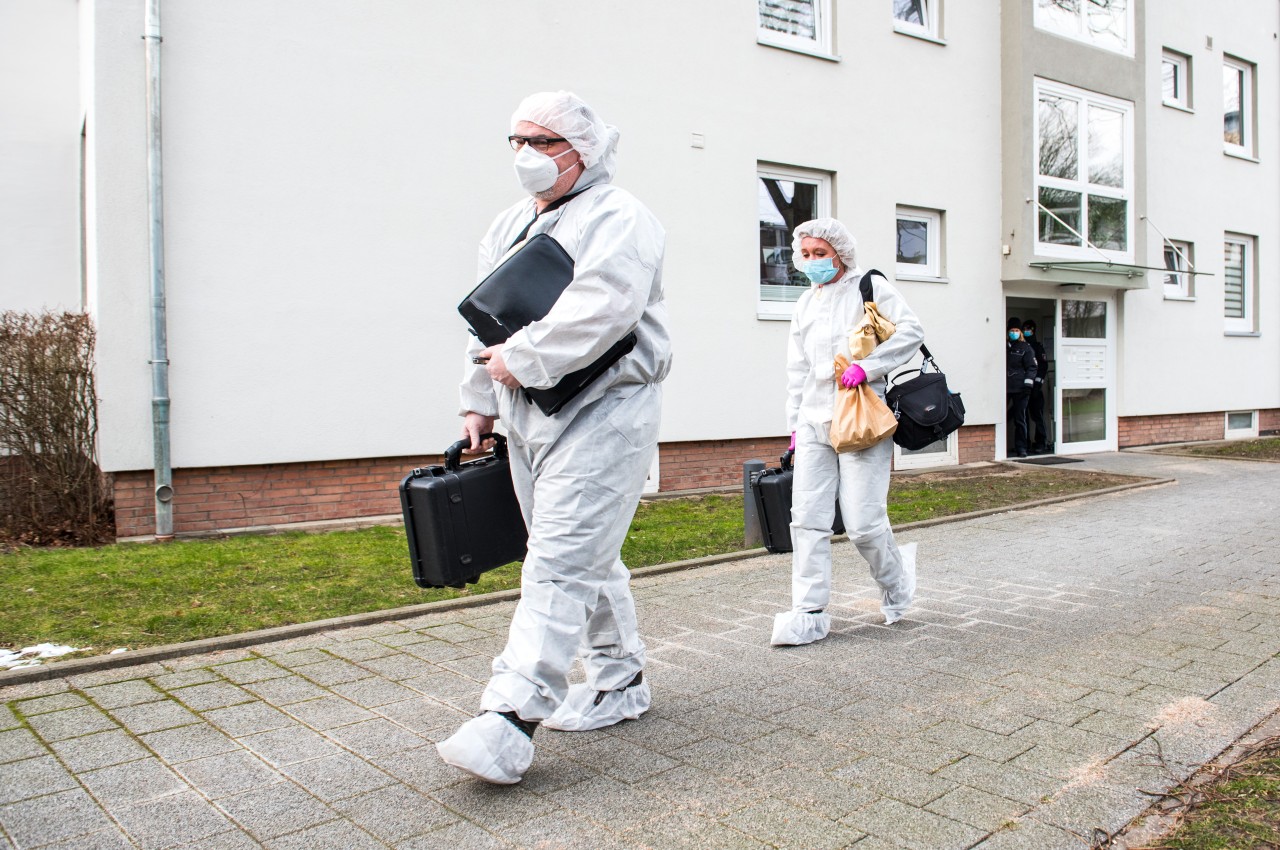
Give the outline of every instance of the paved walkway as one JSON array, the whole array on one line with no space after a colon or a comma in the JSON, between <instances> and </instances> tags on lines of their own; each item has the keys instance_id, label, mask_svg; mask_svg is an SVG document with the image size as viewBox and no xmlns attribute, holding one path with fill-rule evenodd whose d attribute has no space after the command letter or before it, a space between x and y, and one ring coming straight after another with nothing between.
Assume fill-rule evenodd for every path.
<instances>
[{"instance_id":1,"label":"paved walkway","mask_svg":"<svg viewBox=\"0 0 1280 850\"><path fill-rule=\"evenodd\" d=\"M1095 827L1114 832L1148 805L1146 791L1165 788L1280 708L1280 465L1123 454L1093 457L1084 467L1176 477L1180 483L940 526L902 535L920 543L920 604L904 623L881 627L865 567L849 544L838 544L833 635L819 645L779 650L766 647L772 615L787 600L788 558L770 556L637 580L636 589L655 705L644 719L594 733L538 732L536 763L521 786L501 789L465 779L439 762L431 745L473 712L492 657L502 646L512 605L503 603L216 654L0 689L0 846L90 848L488 848L970 848L1081 848Z\"/></svg>"}]
</instances>

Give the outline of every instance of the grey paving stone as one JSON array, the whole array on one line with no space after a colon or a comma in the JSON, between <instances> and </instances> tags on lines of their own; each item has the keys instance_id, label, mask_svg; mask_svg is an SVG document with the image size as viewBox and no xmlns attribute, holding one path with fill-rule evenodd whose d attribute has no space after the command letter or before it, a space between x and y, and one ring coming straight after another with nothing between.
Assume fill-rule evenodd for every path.
<instances>
[{"instance_id":1,"label":"grey paving stone","mask_svg":"<svg viewBox=\"0 0 1280 850\"><path fill-rule=\"evenodd\" d=\"M429 792L455 785L464 780L465 774L442 762L434 746L426 746L415 749L395 753L379 758L371 759L370 763L391 775L401 782L422 792ZM536 778L545 768L539 766L545 761L543 753L538 752L525 782Z\"/></svg>"},{"instance_id":2,"label":"grey paving stone","mask_svg":"<svg viewBox=\"0 0 1280 850\"><path fill-rule=\"evenodd\" d=\"M35 757L47 753L46 748L32 733L25 729L19 728L0 733L0 764L23 759Z\"/></svg>"},{"instance_id":3,"label":"grey paving stone","mask_svg":"<svg viewBox=\"0 0 1280 850\"><path fill-rule=\"evenodd\" d=\"M282 783L257 789L219 800L217 805L250 834L262 841L338 819L338 813L291 783Z\"/></svg>"},{"instance_id":4,"label":"grey paving stone","mask_svg":"<svg viewBox=\"0 0 1280 850\"><path fill-rule=\"evenodd\" d=\"M847 847L863 836L866 832L836 824L825 818L779 800L765 799L729 816L723 820L728 825L767 844L780 848L799 848L816 850Z\"/></svg>"},{"instance_id":5,"label":"grey paving stone","mask_svg":"<svg viewBox=\"0 0 1280 850\"><path fill-rule=\"evenodd\" d=\"M214 672L233 683L242 685L271 679L284 677L290 675L289 671L276 664L264 659L252 659L217 666L213 668Z\"/></svg>"},{"instance_id":6,"label":"grey paving stone","mask_svg":"<svg viewBox=\"0 0 1280 850\"><path fill-rule=\"evenodd\" d=\"M268 841L265 846L270 850L383 850L388 846L374 838L349 821L338 820L305 829ZM440 850L451 847L463 848L471 845L464 845L441 843L434 846Z\"/></svg>"},{"instance_id":7,"label":"grey paving stone","mask_svg":"<svg viewBox=\"0 0 1280 850\"><path fill-rule=\"evenodd\" d=\"M28 848L94 833L111 828L112 824L105 813L87 793L79 788L0 806L0 825L19 848Z\"/></svg>"},{"instance_id":8,"label":"grey paving stone","mask_svg":"<svg viewBox=\"0 0 1280 850\"><path fill-rule=\"evenodd\" d=\"M459 817L436 802L402 785L393 785L355 797L337 801L333 805L353 822L380 839L389 843L395 843L407 838L437 829L457 821Z\"/></svg>"},{"instance_id":9,"label":"grey paving stone","mask_svg":"<svg viewBox=\"0 0 1280 850\"><path fill-rule=\"evenodd\" d=\"M86 700L78 694L68 692L64 692L49 696L17 702L14 706L23 716L30 717L40 714L87 705Z\"/></svg>"},{"instance_id":10,"label":"grey paving stone","mask_svg":"<svg viewBox=\"0 0 1280 850\"><path fill-rule=\"evenodd\" d=\"M311 730L295 727L257 734L240 739L240 743L260 756L274 766L280 767L311 759L332 755L342 752L339 748Z\"/></svg>"},{"instance_id":11,"label":"grey paving stone","mask_svg":"<svg viewBox=\"0 0 1280 850\"><path fill-rule=\"evenodd\" d=\"M925 850L959 850L970 847L986 835L984 831L895 800L881 800L852 813L841 821L851 827L903 846Z\"/></svg>"},{"instance_id":12,"label":"grey paving stone","mask_svg":"<svg viewBox=\"0 0 1280 850\"><path fill-rule=\"evenodd\" d=\"M269 704L279 706L320 698L331 695L327 689L321 688L301 676L290 675L282 678L261 681L244 685L245 689Z\"/></svg>"},{"instance_id":13,"label":"grey paving stone","mask_svg":"<svg viewBox=\"0 0 1280 850\"><path fill-rule=\"evenodd\" d=\"M286 727L292 725L294 721L282 712L260 702L253 702L205 712L203 716L206 721L220 728L231 737L237 738L252 734Z\"/></svg>"},{"instance_id":14,"label":"grey paving stone","mask_svg":"<svg viewBox=\"0 0 1280 850\"><path fill-rule=\"evenodd\" d=\"M375 714L340 697L331 695L322 698L288 705L283 708L290 715L310 727L321 730L326 730L375 718Z\"/></svg>"},{"instance_id":15,"label":"grey paving stone","mask_svg":"<svg viewBox=\"0 0 1280 850\"><path fill-rule=\"evenodd\" d=\"M183 845L182 850L255 850L264 846L244 832L236 828L187 845Z\"/></svg>"},{"instance_id":16,"label":"grey paving stone","mask_svg":"<svg viewBox=\"0 0 1280 850\"><path fill-rule=\"evenodd\" d=\"M369 671L349 662L339 659L332 659L327 661L298 668L295 671L318 685L329 687L334 685L358 680L372 675Z\"/></svg>"},{"instance_id":17,"label":"grey paving stone","mask_svg":"<svg viewBox=\"0 0 1280 850\"><path fill-rule=\"evenodd\" d=\"M83 690L107 684L122 682L129 680L164 674L166 670L160 663L145 663L124 667L100 670L69 676L65 681L74 689Z\"/></svg>"},{"instance_id":18,"label":"grey paving stone","mask_svg":"<svg viewBox=\"0 0 1280 850\"><path fill-rule=\"evenodd\" d=\"M200 712L231 706L252 701L255 696L230 683L219 681L182 688L172 691L173 696L195 711Z\"/></svg>"},{"instance_id":19,"label":"grey paving stone","mask_svg":"<svg viewBox=\"0 0 1280 850\"><path fill-rule=\"evenodd\" d=\"M721 777L757 776L775 771L783 765L778 758L715 738L707 738L688 745L672 755L678 762ZM674 766L674 762L668 759L668 766Z\"/></svg>"},{"instance_id":20,"label":"grey paving stone","mask_svg":"<svg viewBox=\"0 0 1280 850\"><path fill-rule=\"evenodd\" d=\"M425 697L415 698L392 703L378 707L375 713L409 730L420 734L436 730L443 730L447 735L472 716L455 708Z\"/></svg>"},{"instance_id":21,"label":"grey paving stone","mask_svg":"<svg viewBox=\"0 0 1280 850\"><path fill-rule=\"evenodd\" d=\"M45 741L56 741L117 728L116 724L105 714L95 707L72 708L29 717L27 721L33 730Z\"/></svg>"},{"instance_id":22,"label":"grey paving stone","mask_svg":"<svg viewBox=\"0 0 1280 850\"><path fill-rule=\"evenodd\" d=\"M1079 850L1087 845L1079 836L1054 826L1024 818L996 832L974 846L973 850L1026 850L1031 847L1037 850Z\"/></svg>"},{"instance_id":23,"label":"grey paving stone","mask_svg":"<svg viewBox=\"0 0 1280 850\"><path fill-rule=\"evenodd\" d=\"M31 699L67 692L71 689L67 680L59 679L53 679L0 687L0 703Z\"/></svg>"},{"instance_id":24,"label":"grey paving stone","mask_svg":"<svg viewBox=\"0 0 1280 850\"><path fill-rule=\"evenodd\" d=\"M72 772L81 772L145 758L150 754L124 731L119 729L51 743L51 747Z\"/></svg>"},{"instance_id":25,"label":"grey paving stone","mask_svg":"<svg viewBox=\"0 0 1280 850\"><path fill-rule=\"evenodd\" d=\"M834 821L838 820L855 810L879 799L880 795L866 788L834 778L828 773L789 766L743 783L745 792L755 796L768 796L785 800Z\"/></svg>"},{"instance_id":26,"label":"grey paving stone","mask_svg":"<svg viewBox=\"0 0 1280 850\"><path fill-rule=\"evenodd\" d=\"M833 776L871 790L883 796L902 801L913 806L922 806L942 796L956 787L956 783L936 775L912 769L874 756L870 756L833 772Z\"/></svg>"},{"instance_id":27,"label":"grey paving stone","mask_svg":"<svg viewBox=\"0 0 1280 850\"><path fill-rule=\"evenodd\" d=\"M203 724L199 724L161 731L141 736L142 742L165 762L172 764L238 750L241 746L221 732Z\"/></svg>"},{"instance_id":28,"label":"grey paving stone","mask_svg":"<svg viewBox=\"0 0 1280 850\"><path fill-rule=\"evenodd\" d=\"M313 796L330 803L355 796L398 783L396 779L352 754L343 752L332 756L301 762L284 767L282 771Z\"/></svg>"},{"instance_id":29,"label":"grey paving stone","mask_svg":"<svg viewBox=\"0 0 1280 850\"><path fill-rule=\"evenodd\" d=\"M330 644L327 648L329 652L338 657L353 662L360 663L366 660L395 654L397 650L372 638L348 642Z\"/></svg>"},{"instance_id":30,"label":"grey paving stone","mask_svg":"<svg viewBox=\"0 0 1280 850\"><path fill-rule=\"evenodd\" d=\"M1081 768L1091 763L1093 759L1073 753L1068 753L1046 745L1038 744L1023 754L1009 761L1009 765L1020 769L1042 774L1059 779L1068 780Z\"/></svg>"},{"instance_id":31,"label":"grey paving stone","mask_svg":"<svg viewBox=\"0 0 1280 850\"><path fill-rule=\"evenodd\" d=\"M437 664L475 654L474 648L475 640L467 645L455 645L442 640L433 639L427 642L412 644L400 648L402 652L430 663Z\"/></svg>"},{"instance_id":32,"label":"grey paving stone","mask_svg":"<svg viewBox=\"0 0 1280 850\"><path fill-rule=\"evenodd\" d=\"M188 786L176 775L156 758L148 758L78 774L78 779L84 784L97 800L109 810L114 810L184 790Z\"/></svg>"},{"instance_id":33,"label":"grey paving stone","mask_svg":"<svg viewBox=\"0 0 1280 850\"><path fill-rule=\"evenodd\" d=\"M145 850L149 848L170 848L215 836L233 829L233 825L214 807L194 792L185 791L146 802L114 812L116 818L127 833Z\"/></svg>"},{"instance_id":34,"label":"grey paving stone","mask_svg":"<svg viewBox=\"0 0 1280 850\"><path fill-rule=\"evenodd\" d=\"M334 685L331 689L334 693L360 706L367 708L374 708L416 697L418 693L395 683L374 677L349 683Z\"/></svg>"},{"instance_id":35,"label":"grey paving stone","mask_svg":"<svg viewBox=\"0 0 1280 850\"><path fill-rule=\"evenodd\" d=\"M496 786L477 780L469 779L455 785L432 792L431 796L452 812L465 812L467 820L489 831L496 831L504 827L531 820L559 808L553 797L543 797L519 786Z\"/></svg>"},{"instance_id":36,"label":"grey paving stone","mask_svg":"<svg viewBox=\"0 0 1280 850\"><path fill-rule=\"evenodd\" d=\"M311 648L272 656L274 662L289 669L296 670L301 667L332 661L335 657L317 648Z\"/></svg>"},{"instance_id":37,"label":"grey paving stone","mask_svg":"<svg viewBox=\"0 0 1280 850\"><path fill-rule=\"evenodd\" d=\"M243 750L211 756L182 763L176 768L189 783L210 799L215 800L285 781L285 777L251 753Z\"/></svg>"},{"instance_id":38,"label":"grey paving stone","mask_svg":"<svg viewBox=\"0 0 1280 850\"><path fill-rule=\"evenodd\" d=\"M174 728L200 722L200 718L175 701L168 699L158 701L120 707L111 710L112 716L132 733L139 735L161 730Z\"/></svg>"},{"instance_id":39,"label":"grey paving stone","mask_svg":"<svg viewBox=\"0 0 1280 850\"><path fill-rule=\"evenodd\" d=\"M960 787L925 805L926 809L935 813L988 832L998 829L1001 825L1014 820L1029 810L1029 805L967 787Z\"/></svg>"},{"instance_id":40,"label":"grey paving stone","mask_svg":"<svg viewBox=\"0 0 1280 850\"><path fill-rule=\"evenodd\" d=\"M194 669L184 670L152 677L151 682L157 688L163 691L170 691L193 685L218 682L220 677L202 666Z\"/></svg>"},{"instance_id":41,"label":"grey paving stone","mask_svg":"<svg viewBox=\"0 0 1280 850\"><path fill-rule=\"evenodd\" d=\"M49 844L42 844L39 850L133 850L137 846L132 842L117 828L113 826L104 829L63 839ZM3 846L7 848L13 846L5 839Z\"/></svg>"},{"instance_id":42,"label":"grey paving stone","mask_svg":"<svg viewBox=\"0 0 1280 850\"><path fill-rule=\"evenodd\" d=\"M21 722L10 705L0 703L0 731L11 729L19 726Z\"/></svg>"},{"instance_id":43,"label":"grey paving stone","mask_svg":"<svg viewBox=\"0 0 1280 850\"><path fill-rule=\"evenodd\" d=\"M407 750L415 749L422 746L424 739L417 735L396 725L386 719L378 718L329 730L326 734L328 738L351 750L363 758L372 759Z\"/></svg>"},{"instance_id":44,"label":"grey paving stone","mask_svg":"<svg viewBox=\"0 0 1280 850\"><path fill-rule=\"evenodd\" d=\"M435 674L439 672L441 668L432 663L403 652L399 652L387 656L371 659L361 662L361 666L384 679L390 681L396 681Z\"/></svg>"},{"instance_id":45,"label":"grey paving stone","mask_svg":"<svg viewBox=\"0 0 1280 850\"><path fill-rule=\"evenodd\" d=\"M165 696L143 679L134 679L85 689L85 693L99 706L106 709L113 709L161 700Z\"/></svg>"},{"instance_id":46,"label":"grey paving stone","mask_svg":"<svg viewBox=\"0 0 1280 850\"><path fill-rule=\"evenodd\" d=\"M48 755L9 763L0 772L0 805L79 787L74 778L54 757Z\"/></svg>"},{"instance_id":47,"label":"grey paving stone","mask_svg":"<svg viewBox=\"0 0 1280 850\"><path fill-rule=\"evenodd\" d=\"M422 630L421 634L430 638L456 644L491 637L492 633L481 629L474 628L467 624L458 622L429 628Z\"/></svg>"},{"instance_id":48,"label":"grey paving stone","mask_svg":"<svg viewBox=\"0 0 1280 850\"><path fill-rule=\"evenodd\" d=\"M398 850L439 850L443 848L466 848L466 850L506 850L515 846L473 824L463 821L417 837L408 839L398 844ZM334 850L346 850L342 846Z\"/></svg>"}]
</instances>

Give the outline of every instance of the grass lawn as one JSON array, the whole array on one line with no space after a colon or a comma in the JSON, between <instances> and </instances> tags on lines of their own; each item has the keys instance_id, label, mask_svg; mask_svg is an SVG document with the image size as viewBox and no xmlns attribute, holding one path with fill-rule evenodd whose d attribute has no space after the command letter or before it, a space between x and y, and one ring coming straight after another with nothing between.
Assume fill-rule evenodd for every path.
<instances>
[{"instance_id":1,"label":"grass lawn","mask_svg":"<svg viewBox=\"0 0 1280 850\"><path fill-rule=\"evenodd\" d=\"M1176 829L1156 843L1134 850L1272 850L1280 846L1280 738L1270 738L1255 746L1234 764L1222 769L1216 779L1192 789L1185 786L1176 789L1179 797L1190 800L1191 804L1183 813Z\"/></svg>"},{"instance_id":2,"label":"grass lawn","mask_svg":"<svg viewBox=\"0 0 1280 850\"><path fill-rule=\"evenodd\" d=\"M0 556L0 646L16 648L46 642L91 648L95 653L193 640L517 587L520 569L516 563L485 574L479 584L463 589L422 590L412 583L403 528L381 527L360 530L180 541L164 545L137 543L88 548L20 549ZM995 466L893 477L889 516L898 524L1110 486L1134 479L1086 472ZM707 495L695 497L647 500L641 504L623 550L623 560L632 568L744 549L741 495Z\"/></svg>"},{"instance_id":3,"label":"grass lawn","mask_svg":"<svg viewBox=\"0 0 1280 850\"><path fill-rule=\"evenodd\" d=\"M1280 436L1255 439L1233 441L1208 445L1193 445L1172 447L1158 450L1181 454L1191 454L1209 457L1280 461Z\"/></svg>"}]
</instances>

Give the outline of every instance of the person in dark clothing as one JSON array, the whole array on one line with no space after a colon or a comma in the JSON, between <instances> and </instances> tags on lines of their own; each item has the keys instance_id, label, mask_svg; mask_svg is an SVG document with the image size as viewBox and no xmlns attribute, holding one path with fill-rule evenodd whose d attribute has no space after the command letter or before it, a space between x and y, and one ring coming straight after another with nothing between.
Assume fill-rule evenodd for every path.
<instances>
[{"instance_id":1,"label":"person in dark clothing","mask_svg":"<svg viewBox=\"0 0 1280 850\"><path fill-rule=\"evenodd\" d=\"M1052 442L1048 429L1044 413L1044 382L1048 369L1047 355L1043 343L1038 339L1036 321L1029 319L1022 323L1023 337L1032 349L1037 365L1034 381L1028 396L1028 423L1035 426L1035 434L1032 443L1031 454L1046 454Z\"/></svg>"},{"instance_id":2,"label":"person in dark clothing","mask_svg":"<svg viewBox=\"0 0 1280 850\"><path fill-rule=\"evenodd\" d=\"M1010 424L1014 433L1014 456L1024 459L1028 454L1028 432L1027 413L1029 394L1036 376L1037 364L1032 348L1023 338L1020 319L1013 317L1007 321L1006 355L1006 389Z\"/></svg>"}]
</instances>

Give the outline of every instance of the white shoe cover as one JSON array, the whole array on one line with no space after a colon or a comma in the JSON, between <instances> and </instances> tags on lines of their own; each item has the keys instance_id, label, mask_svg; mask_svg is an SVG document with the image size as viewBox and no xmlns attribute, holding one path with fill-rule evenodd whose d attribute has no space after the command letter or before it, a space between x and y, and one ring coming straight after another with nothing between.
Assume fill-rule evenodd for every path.
<instances>
[{"instance_id":1,"label":"white shoe cover","mask_svg":"<svg viewBox=\"0 0 1280 850\"><path fill-rule=\"evenodd\" d=\"M775 615L773 633L770 643L774 646L800 645L812 643L824 638L829 634L831 621L830 614L825 611L817 614L802 612L789 611Z\"/></svg>"},{"instance_id":2,"label":"white shoe cover","mask_svg":"<svg viewBox=\"0 0 1280 850\"><path fill-rule=\"evenodd\" d=\"M897 606L881 606L885 619L885 625L891 625L901 620L914 601L917 587L917 572L916 568L917 552L917 543L910 543L899 547L903 563L904 577L907 589L907 603Z\"/></svg>"},{"instance_id":3,"label":"white shoe cover","mask_svg":"<svg viewBox=\"0 0 1280 850\"><path fill-rule=\"evenodd\" d=\"M541 724L550 729L564 731L585 731L599 729L627 720L637 719L649 709L651 704L651 691L648 681L643 680L640 684L620 690L608 691L598 705L594 703L600 693L584 683L572 685L565 700L550 717Z\"/></svg>"},{"instance_id":4,"label":"white shoe cover","mask_svg":"<svg viewBox=\"0 0 1280 850\"><path fill-rule=\"evenodd\" d=\"M500 714L488 711L464 723L452 736L436 745L437 750L443 761L488 782L505 785L518 783L531 764L534 754L534 748L531 739Z\"/></svg>"}]
</instances>

